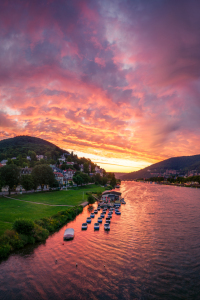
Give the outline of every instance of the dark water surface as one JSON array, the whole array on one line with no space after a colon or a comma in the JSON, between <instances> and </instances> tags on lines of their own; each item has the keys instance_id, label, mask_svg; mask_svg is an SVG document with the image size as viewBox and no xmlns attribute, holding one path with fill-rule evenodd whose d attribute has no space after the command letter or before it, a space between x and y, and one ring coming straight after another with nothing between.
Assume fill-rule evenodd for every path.
<instances>
[{"instance_id":1,"label":"dark water surface","mask_svg":"<svg viewBox=\"0 0 200 300\"><path fill-rule=\"evenodd\" d=\"M36 247L30 246L25 249L14 254L0 264L0 299L77 299L200 299L200 189L196 189L153 185L143 183L123 182L121 188L127 204L121 207L121 216L113 214L110 232L105 232L101 223L99 232L94 230L94 223L100 215L100 211L88 226L88 231L81 231L81 225L90 213L86 207L81 215L58 232L53 235L43 244ZM67 227L73 227L75 231L75 240L63 243L63 233Z\"/></svg>"}]
</instances>

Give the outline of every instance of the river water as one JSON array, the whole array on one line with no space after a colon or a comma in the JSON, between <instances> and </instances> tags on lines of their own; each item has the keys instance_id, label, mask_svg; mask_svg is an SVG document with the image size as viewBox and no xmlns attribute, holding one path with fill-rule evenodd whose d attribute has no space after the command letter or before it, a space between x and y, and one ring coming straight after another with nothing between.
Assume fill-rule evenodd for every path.
<instances>
[{"instance_id":1,"label":"river water","mask_svg":"<svg viewBox=\"0 0 200 300\"><path fill-rule=\"evenodd\" d=\"M94 231L94 223L100 213L94 217L86 232L81 230L81 225L90 214L87 207L76 219L65 226L58 232L54 234L43 244L35 246L29 246L12 255L0 264L0 299L35 299L151 299L200 299L200 189L165 186L144 183L128 182L123 182L120 189L127 204L121 207L121 216L113 214L110 226L110 232L105 232L101 223L99 231ZM73 241L67 241L63 243L63 235L66 227L73 227L75 231L75 237Z\"/></svg>"}]
</instances>

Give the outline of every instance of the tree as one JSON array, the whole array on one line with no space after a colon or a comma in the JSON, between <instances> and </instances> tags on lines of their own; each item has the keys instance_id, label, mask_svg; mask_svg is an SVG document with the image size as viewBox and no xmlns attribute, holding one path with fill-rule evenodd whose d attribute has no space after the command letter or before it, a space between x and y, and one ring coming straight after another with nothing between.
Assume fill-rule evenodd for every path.
<instances>
[{"instance_id":1,"label":"tree","mask_svg":"<svg viewBox=\"0 0 200 300\"><path fill-rule=\"evenodd\" d=\"M91 204L95 203L95 198L91 195L89 195L88 198L88 203Z\"/></svg>"},{"instance_id":2,"label":"tree","mask_svg":"<svg viewBox=\"0 0 200 300\"><path fill-rule=\"evenodd\" d=\"M14 164L13 160L10 158L8 158L8 160L6 164L7 165L9 165Z\"/></svg>"},{"instance_id":3,"label":"tree","mask_svg":"<svg viewBox=\"0 0 200 300\"><path fill-rule=\"evenodd\" d=\"M82 175L74 175L73 177L73 181L78 185L82 185L83 181L82 177L80 176Z\"/></svg>"},{"instance_id":4,"label":"tree","mask_svg":"<svg viewBox=\"0 0 200 300\"><path fill-rule=\"evenodd\" d=\"M115 188L116 182L115 174L113 173L110 183L110 184L113 188L114 186Z\"/></svg>"},{"instance_id":5,"label":"tree","mask_svg":"<svg viewBox=\"0 0 200 300\"><path fill-rule=\"evenodd\" d=\"M28 152L28 156L30 156L32 162L33 161L37 161L36 153L33 151L29 150Z\"/></svg>"},{"instance_id":6,"label":"tree","mask_svg":"<svg viewBox=\"0 0 200 300\"><path fill-rule=\"evenodd\" d=\"M83 166L84 171L85 173L89 173L89 163L87 162L85 162Z\"/></svg>"},{"instance_id":7,"label":"tree","mask_svg":"<svg viewBox=\"0 0 200 300\"><path fill-rule=\"evenodd\" d=\"M83 180L84 185L85 184L89 183L90 179L90 178L87 174L83 173L81 173L81 176Z\"/></svg>"},{"instance_id":8,"label":"tree","mask_svg":"<svg viewBox=\"0 0 200 300\"><path fill-rule=\"evenodd\" d=\"M41 187L43 191L43 185L48 184L48 185L52 185L54 183L55 177L54 173L53 172L51 167L45 164L40 164L42 165L36 165L33 169L32 171L32 175L34 182L41 186Z\"/></svg>"},{"instance_id":9,"label":"tree","mask_svg":"<svg viewBox=\"0 0 200 300\"><path fill-rule=\"evenodd\" d=\"M2 181L4 185L8 185L9 189L9 196L11 191L11 190L13 187L18 185L20 180L20 170L16 165L12 164L4 166L0 169L0 175L2 179Z\"/></svg>"},{"instance_id":10,"label":"tree","mask_svg":"<svg viewBox=\"0 0 200 300\"><path fill-rule=\"evenodd\" d=\"M26 191L31 190L34 188L34 181L32 175L22 175L21 178L21 184L22 186Z\"/></svg>"},{"instance_id":11,"label":"tree","mask_svg":"<svg viewBox=\"0 0 200 300\"><path fill-rule=\"evenodd\" d=\"M107 184L107 180L108 182L107 177L103 177L102 180L102 185L103 185Z\"/></svg>"}]
</instances>

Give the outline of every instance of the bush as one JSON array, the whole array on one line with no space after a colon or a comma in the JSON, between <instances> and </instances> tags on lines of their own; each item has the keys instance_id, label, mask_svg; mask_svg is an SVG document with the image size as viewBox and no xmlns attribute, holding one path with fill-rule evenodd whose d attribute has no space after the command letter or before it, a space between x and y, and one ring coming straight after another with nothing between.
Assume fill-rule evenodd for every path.
<instances>
[{"instance_id":1,"label":"bush","mask_svg":"<svg viewBox=\"0 0 200 300\"><path fill-rule=\"evenodd\" d=\"M33 231L33 236L36 242L40 242L45 240L47 239L49 235L49 231L36 224L35 225Z\"/></svg>"},{"instance_id":2,"label":"bush","mask_svg":"<svg viewBox=\"0 0 200 300\"><path fill-rule=\"evenodd\" d=\"M6 245L1 245L0 248L0 258L6 258L9 254L11 250L11 246L8 244L4 244Z\"/></svg>"},{"instance_id":3,"label":"bush","mask_svg":"<svg viewBox=\"0 0 200 300\"><path fill-rule=\"evenodd\" d=\"M91 195L89 195L88 198L88 203L91 204L95 203L95 198Z\"/></svg>"},{"instance_id":4,"label":"bush","mask_svg":"<svg viewBox=\"0 0 200 300\"><path fill-rule=\"evenodd\" d=\"M61 211L49 218L43 218L34 222L30 220L23 219L19 219L14 222L12 230L7 230L4 235L0 236L0 258L7 257L12 250L22 248L24 245L29 243L32 244L46 240L49 236L49 232L54 232L69 221L75 218L77 214L81 213L83 210L83 206L78 206L70 208L64 211ZM93 201L95 199L90 195L92 197Z\"/></svg>"},{"instance_id":5,"label":"bush","mask_svg":"<svg viewBox=\"0 0 200 300\"><path fill-rule=\"evenodd\" d=\"M14 228L18 233L30 235L34 227L34 222L30 220L26 219L18 219L14 222L13 226L13 230Z\"/></svg>"}]
</instances>

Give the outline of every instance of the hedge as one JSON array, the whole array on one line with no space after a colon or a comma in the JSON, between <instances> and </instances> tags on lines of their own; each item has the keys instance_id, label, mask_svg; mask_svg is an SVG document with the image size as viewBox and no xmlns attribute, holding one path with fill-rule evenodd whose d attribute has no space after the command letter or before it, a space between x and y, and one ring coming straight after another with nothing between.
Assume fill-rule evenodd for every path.
<instances>
[{"instance_id":1,"label":"hedge","mask_svg":"<svg viewBox=\"0 0 200 300\"><path fill-rule=\"evenodd\" d=\"M49 234L54 232L61 228L63 225L72 220L80 213L84 210L82 206L76 206L63 211L61 211L54 215L48 218L43 218L39 220L33 221L26 219L18 219L14 222L12 230L7 230L4 235L0 236L0 259L5 258L13 251L17 249L23 248L27 244L33 244L37 242L45 241L48 238Z\"/></svg>"}]
</instances>

